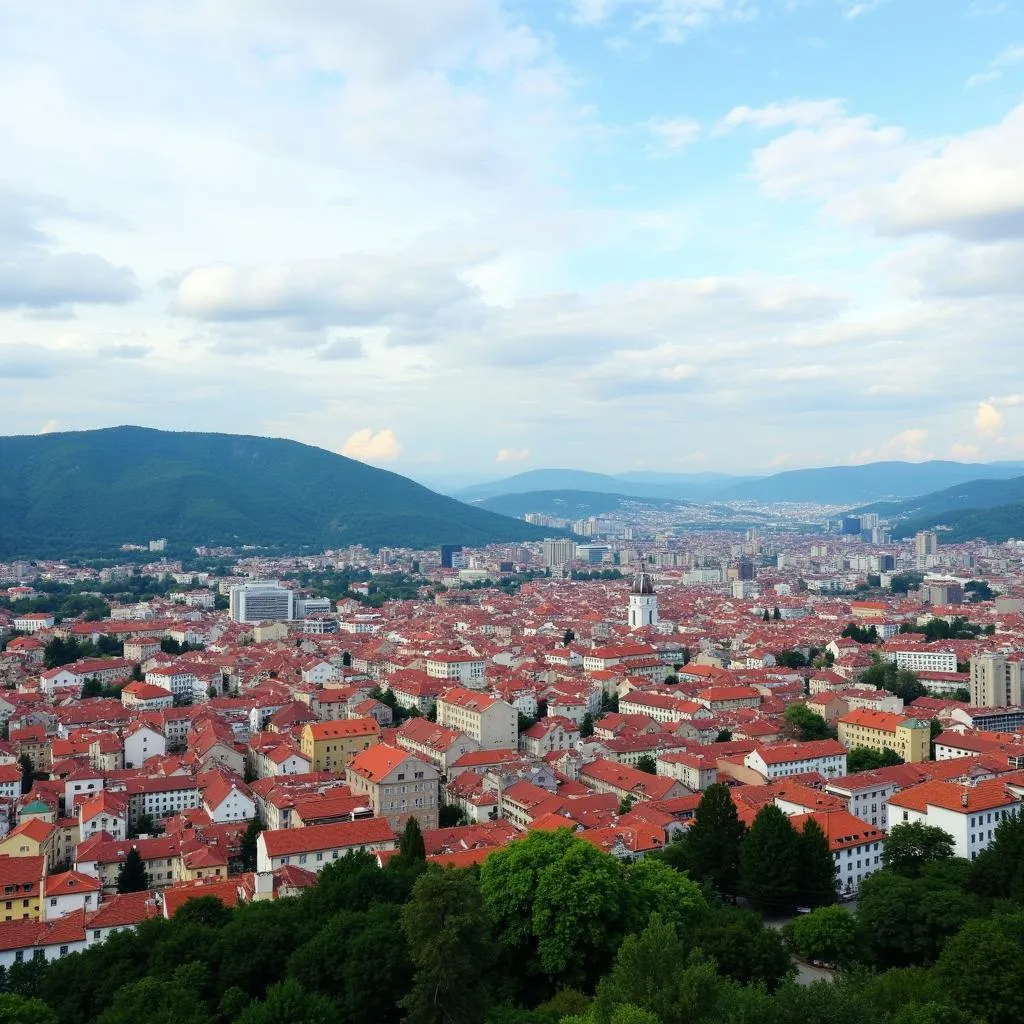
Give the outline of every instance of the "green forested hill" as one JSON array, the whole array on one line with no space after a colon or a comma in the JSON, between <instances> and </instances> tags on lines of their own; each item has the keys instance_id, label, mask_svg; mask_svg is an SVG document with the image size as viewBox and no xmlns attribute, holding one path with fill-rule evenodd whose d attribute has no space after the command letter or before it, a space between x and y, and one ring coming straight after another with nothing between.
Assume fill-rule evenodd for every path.
<instances>
[{"instance_id":1,"label":"green forested hill","mask_svg":"<svg viewBox=\"0 0 1024 1024\"><path fill-rule=\"evenodd\" d=\"M974 508L940 514L934 514L915 517L900 523L897 532L901 536L911 536L918 531L936 526L946 527L941 534L943 543L956 543L979 539L1000 543L1012 538L1024 538L1024 503L1018 502L989 508Z\"/></svg>"},{"instance_id":2,"label":"green forested hill","mask_svg":"<svg viewBox=\"0 0 1024 1024\"><path fill-rule=\"evenodd\" d=\"M100 430L0 438L0 557L106 553L125 543L165 537L174 544L244 544L322 548L360 543L370 546L432 546L443 543L479 544L540 538L551 533L507 517L471 507L435 493L403 477L327 451L287 440L235 435L169 432L126 426Z\"/></svg>"}]
</instances>

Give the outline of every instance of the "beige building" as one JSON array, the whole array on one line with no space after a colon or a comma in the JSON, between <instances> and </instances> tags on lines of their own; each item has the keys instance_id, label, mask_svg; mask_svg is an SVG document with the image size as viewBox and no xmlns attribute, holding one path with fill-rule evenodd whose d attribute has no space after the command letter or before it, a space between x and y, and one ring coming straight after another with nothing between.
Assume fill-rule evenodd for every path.
<instances>
[{"instance_id":1,"label":"beige building","mask_svg":"<svg viewBox=\"0 0 1024 1024\"><path fill-rule=\"evenodd\" d=\"M1005 654L986 653L970 658L970 678L971 704L975 707L1000 707L1019 706L1024 703L1024 663L1020 660L1009 660Z\"/></svg>"},{"instance_id":2,"label":"beige building","mask_svg":"<svg viewBox=\"0 0 1024 1024\"><path fill-rule=\"evenodd\" d=\"M837 721L839 741L849 750L861 747L881 752L888 747L910 764L929 760L930 738L930 722L881 711L876 711L860 708L840 717Z\"/></svg>"},{"instance_id":3,"label":"beige building","mask_svg":"<svg viewBox=\"0 0 1024 1024\"><path fill-rule=\"evenodd\" d=\"M437 718L438 724L463 732L476 741L481 749L516 749L518 744L518 713L514 707L506 702L486 694L455 687L447 691L437 702Z\"/></svg>"},{"instance_id":4,"label":"beige building","mask_svg":"<svg viewBox=\"0 0 1024 1024\"><path fill-rule=\"evenodd\" d=\"M355 796L364 798L376 817L385 817L396 832L402 831L408 818L415 817L423 830L438 828L439 781L440 776L436 767L425 760L399 748L379 744L356 755L346 770L346 782Z\"/></svg>"}]
</instances>

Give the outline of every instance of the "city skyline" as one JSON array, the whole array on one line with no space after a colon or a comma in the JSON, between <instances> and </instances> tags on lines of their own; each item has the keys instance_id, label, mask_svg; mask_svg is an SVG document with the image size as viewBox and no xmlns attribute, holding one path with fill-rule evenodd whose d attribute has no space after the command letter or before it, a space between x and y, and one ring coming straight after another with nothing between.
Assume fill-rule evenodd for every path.
<instances>
[{"instance_id":1,"label":"city skyline","mask_svg":"<svg viewBox=\"0 0 1024 1024\"><path fill-rule=\"evenodd\" d=\"M555 465L589 470L758 473L889 459L983 462L1024 459L1024 396L1012 382L1024 260L1024 25L1016 5L960 1L939 5L831 0L756 5L742 0L566 0L512 4L489 0L353 3L110 3L102 16L69 3L41 10L17 0L0 14L6 168L0 179L0 433L34 433L125 424L291 437L420 479L463 471L483 480Z\"/></svg>"}]
</instances>

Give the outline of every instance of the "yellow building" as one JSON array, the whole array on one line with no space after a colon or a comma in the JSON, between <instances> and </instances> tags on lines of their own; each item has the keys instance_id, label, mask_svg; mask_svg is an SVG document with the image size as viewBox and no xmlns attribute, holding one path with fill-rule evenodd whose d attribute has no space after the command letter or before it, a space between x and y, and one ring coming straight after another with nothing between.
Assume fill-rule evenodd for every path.
<instances>
[{"instance_id":1,"label":"yellow building","mask_svg":"<svg viewBox=\"0 0 1024 1024\"><path fill-rule=\"evenodd\" d=\"M41 856L23 856L17 857L5 856L0 858L0 921L42 920L41 896L43 879L46 873L46 859Z\"/></svg>"},{"instance_id":2,"label":"yellow building","mask_svg":"<svg viewBox=\"0 0 1024 1024\"><path fill-rule=\"evenodd\" d=\"M929 759L930 743L930 722L887 712L876 711L861 708L837 718L838 739L849 750L861 747L881 752L885 749L891 749L908 763L921 762Z\"/></svg>"},{"instance_id":3,"label":"yellow building","mask_svg":"<svg viewBox=\"0 0 1024 1024\"><path fill-rule=\"evenodd\" d=\"M62 851L62 833L55 825L35 817L25 819L0 841L0 857L27 858L44 857L51 870L60 862Z\"/></svg>"},{"instance_id":4,"label":"yellow building","mask_svg":"<svg viewBox=\"0 0 1024 1024\"><path fill-rule=\"evenodd\" d=\"M306 723L302 731L300 745L303 756L309 759L312 771L324 771L343 772L355 755L380 742L380 726L373 717Z\"/></svg>"}]
</instances>

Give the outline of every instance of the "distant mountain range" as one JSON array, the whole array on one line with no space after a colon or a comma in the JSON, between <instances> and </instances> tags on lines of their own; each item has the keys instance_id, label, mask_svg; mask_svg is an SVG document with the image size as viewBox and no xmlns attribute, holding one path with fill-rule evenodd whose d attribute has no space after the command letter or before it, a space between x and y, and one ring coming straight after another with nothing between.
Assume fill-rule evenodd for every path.
<instances>
[{"instance_id":1,"label":"distant mountain range","mask_svg":"<svg viewBox=\"0 0 1024 1024\"><path fill-rule=\"evenodd\" d=\"M475 506L507 516L521 516L531 512L575 520L614 512L630 506L654 509L688 507L691 503L676 498L652 498L622 495L602 492L563 489L558 490L511 493L481 500Z\"/></svg>"},{"instance_id":2,"label":"distant mountain range","mask_svg":"<svg viewBox=\"0 0 1024 1024\"><path fill-rule=\"evenodd\" d=\"M785 502L845 505L888 499L905 498L984 478L1003 479L1024 474L1024 463L968 464L950 461L896 462L785 471L765 477L740 477L710 473L682 474L635 472L616 476L569 469L539 469L459 490L455 496L473 502L511 494L570 490L642 498L672 498L698 502L752 501L767 504Z\"/></svg>"},{"instance_id":3,"label":"distant mountain range","mask_svg":"<svg viewBox=\"0 0 1024 1024\"><path fill-rule=\"evenodd\" d=\"M865 506L857 512L875 512L884 517L895 521L893 531L896 536L909 536L924 528L944 527L943 538L949 541L984 539L999 542L1011 537L1024 537L1024 474L1006 480L976 479L937 491L896 502L880 502Z\"/></svg>"},{"instance_id":4,"label":"distant mountain range","mask_svg":"<svg viewBox=\"0 0 1024 1024\"><path fill-rule=\"evenodd\" d=\"M670 480L651 481L569 469L539 469L524 472L504 479L461 489L455 492L455 496L466 501L476 502L504 495L530 493L547 493L557 491L572 491L664 499L687 499L704 493L706 482L681 476L677 479L671 474L660 475Z\"/></svg>"},{"instance_id":5,"label":"distant mountain range","mask_svg":"<svg viewBox=\"0 0 1024 1024\"><path fill-rule=\"evenodd\" d=\"M445 543L472 545L543 538L554 533L435 493L403 477L321 449L286 440L237 435L169 432L128 426L100 430L0 438L0 556L52 557L110 553L124 543L166 537L174 544L273 546L292 550L352 545L430 547Z\"/></svg>"}]
</instances>

